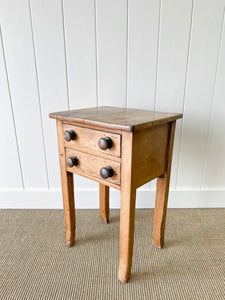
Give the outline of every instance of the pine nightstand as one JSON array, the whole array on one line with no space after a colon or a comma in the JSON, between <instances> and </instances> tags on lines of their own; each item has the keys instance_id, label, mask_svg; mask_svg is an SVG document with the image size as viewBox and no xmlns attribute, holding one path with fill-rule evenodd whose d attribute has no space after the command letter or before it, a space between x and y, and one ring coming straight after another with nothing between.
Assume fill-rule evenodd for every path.
<instances>
[{"instance_id":1,"label":"pine nightstand","mask_svg":"<svg viewBox=\"0 0 225 300\"><path fill-rule=\"evenodd\" d=\"M157 177L157 185L153 232L153 244L159 248L163 248L164 238L164 233L169 187L171 163L176 120L182 118L182 114L157 112L142 110L111 107L97 107L85 109L52 113L49 117L57 119L57 126L62 188L65 222L65 233L67 246L73 246L75 239L75 214L73 180L73 173L80 175L99 182L100 194L100 216L103 222L109 223L109 186L121 190L120 227L120 261L118 277L121 282L126 282L130 279L132 263L134 232L136 189Z\"/></svg>"}]
</instances>

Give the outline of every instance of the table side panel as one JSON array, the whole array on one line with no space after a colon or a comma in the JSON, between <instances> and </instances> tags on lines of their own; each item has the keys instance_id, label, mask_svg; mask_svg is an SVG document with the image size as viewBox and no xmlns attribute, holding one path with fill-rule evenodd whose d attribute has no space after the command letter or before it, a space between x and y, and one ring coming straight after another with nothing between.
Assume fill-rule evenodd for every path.
<instances>
[{"instance_id":1,"label":"table side panel","mask_svg":"<svg viewBox=\"0 0 225 300\"><path fill-rule=\"evenodd\" d=\"M136 185L138 187L163 174L166 168L167 153L168 137L169 139L170 122L162 125L152 127L144 129L140 131L134 132L133 157L134 155L134 173Z\"/></svg>"}]
</instances>

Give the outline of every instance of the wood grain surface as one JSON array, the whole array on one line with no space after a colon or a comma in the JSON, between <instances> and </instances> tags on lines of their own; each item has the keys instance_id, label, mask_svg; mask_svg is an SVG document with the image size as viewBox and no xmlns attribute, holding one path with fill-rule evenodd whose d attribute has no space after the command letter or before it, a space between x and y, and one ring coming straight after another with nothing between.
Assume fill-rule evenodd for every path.
<instances>
[{"instance_id":1,"label":"wood grain surface","mask_svg":"<svg viewBox=\"0 0 225 300\"><path fill-rule=\"evenodd\" d=\"M78 159L78 165L71 168L71 167L66 166L67 171L84 176L91 176L93 180L97 180L98 179L102 180L107 183L107 182L120 186L120 163L112 160L97 156L88 154L83 152L66 148L66 158L69 157L76 156ZM100 169L107 166L111 166L113 168L114 174L113 176L106 179L102 179L100 175Z\"/></svg>"},{"instance_id":2,"label":"wood grain surface","mask_svg":"<svg viewBox=\"0 0 225 300\"><path fill-rule=\"evenodd\" d=\"M121 137L121 135L108 132L85 128L78 126L74 126L69 124L65 124L64 123L63 128L64 131L69 130L67 131L72 130L76 133L76 137L75 139L68 142L64 140L65 146L76 150L88 151L96 152L102 154L106 154L118 157L120 157ZM112 145L111 149L101 150L98 144L98 140L101 138L105 138L106 137L110 137L112 141Z\"/></svg>"},{"instance_id":3,"label":"wood grain surface","mask_svg":"<svg viewBox=\"0 0 225 300\"><path fill-rule=\"evenodd\" d=\"M49 117L62 120L65 122L75 122L86 126L90 125L94 125L100 128L117 129L128 131L133 131L142 129L154 126L172 121L177 119L182 118L182 114L174 113L167 113L136 109L113 107L104 106L100 107L95 107L86 109L74 110L67 111L63 112L50 113Z\"/></svg>"}]
</instances>

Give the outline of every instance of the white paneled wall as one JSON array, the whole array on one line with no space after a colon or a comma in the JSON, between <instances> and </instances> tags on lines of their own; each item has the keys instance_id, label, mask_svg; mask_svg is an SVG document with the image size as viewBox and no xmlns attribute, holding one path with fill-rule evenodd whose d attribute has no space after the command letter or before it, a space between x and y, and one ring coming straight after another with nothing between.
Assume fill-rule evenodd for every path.
<instances>
[{"instance_id":1,"label":"white paneled wall","mask_svg":"<svg viewBox=\"0 0 225 300\"><path fill-rule=\"evenodd\" d=\"M225 207L225 43L224 20L225 0L39 0L0 0L0 187L0 208L57 208L62 207L55 121L48 117L49 112L95 106L109 105L175 112L183 112L185 118L177 122L171 180L170 207ZM98 183L74 175L75 185L76 207L91 208L98 208ZM155 180L140 188L137 194L137 207L154 207ZM111 191L111 207L119 207L120 198L118 191Z\"/></svg>"}]
</instances>

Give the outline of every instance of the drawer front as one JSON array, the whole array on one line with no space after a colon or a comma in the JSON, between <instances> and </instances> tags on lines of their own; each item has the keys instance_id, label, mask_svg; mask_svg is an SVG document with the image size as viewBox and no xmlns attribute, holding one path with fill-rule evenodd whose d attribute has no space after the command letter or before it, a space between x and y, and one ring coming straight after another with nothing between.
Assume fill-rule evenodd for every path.
<instances>
[{"instance_id":1,"label":"drawer front","mask_svg":"<svg viewBox=\"0 0 225 300\"><path fill-rule=\"evenodd\" d=\"M118 185L120 185L120 163L112 160L93 155L78 151L66 148L66 169L70 172L82 175L87 175L96 178ZM106 179L102 178L100 174L100 172L101 168L111 167L113 170L113 176ZM76 165L72 166L73 167L68 166L68 159L71 164L71 158L74 158L72 157L77 157Z\"/></svg>"},{"instance_id":2,"label":"drawer front","mask_svg":"<svg viewBox=\"0 0 225 300\"><path fill-rule=\"evenodd\" d=\"M106 154L118 157L120 157L121 149L120 151L121 145L121 135L92 129L66 124L64 124L63 127L63 133L67 132L67 135L71 130L75 132L75 136L70 136L73 138L69 141L65 141L67 140L64 138L65 144L66 147L74 149L83 150L88 150L99 153ZM104 150L101 149L99 145L99 139L105 139L105 138L109 138L112 142L112 143L111 147Z\"/></svg>"}]
</instances>

